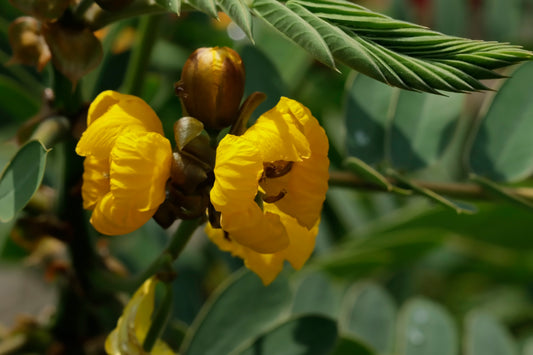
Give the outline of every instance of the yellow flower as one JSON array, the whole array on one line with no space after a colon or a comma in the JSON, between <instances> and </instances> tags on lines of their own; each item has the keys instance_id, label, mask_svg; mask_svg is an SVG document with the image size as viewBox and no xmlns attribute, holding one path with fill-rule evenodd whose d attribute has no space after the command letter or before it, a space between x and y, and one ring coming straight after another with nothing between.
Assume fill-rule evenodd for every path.
<instances>
[{"instance_id":1,"label":"yellow flower","mask_svg":"<svg viewBox=\"0 0 533 355\"><path fill-rule=\"evenodd\" d=\"M151 316L153 312L156 282L153 277L144 282L144 283L135 293L126 306L122 315L119 319L116 327L108 336L105 343L105 349L108 355L143 355L148 354L144 351L142 346L151 325ZM174 353L165 342L158 339L151 351L151 355L173 355Z\"/></svg>"},{"instance_id":2,"label":"yellow flower","mask_svg":"<svg viewBox=\"0 0 533 355\"><path fill-rule=\"evenodd\" d=\"M313 251L322 206L328 186L328 141L324 131L308 109L297 101L282 97L277 106L261 116L254 125L241 136L228 135L223 138L217 149L215 172L215 183L210 194L212 204L221 215L221 229L206 228L208 235L222 250L229 251L234 255L243 258L246 266L260 276L264 284L272 282L283 267L284 260L288 260L296 269L301 268Z\"/></svg>"},{"instance_id":3,"label":"yellow flower","mask_svg":"<svg viewBox=\"0 0 533 355\"><path fill-rule=\"evenodd\" d=\"M83 134L76 148L77 155L85 156L82 192L83 208L93 210L91 222L96 229L103 234L112 235L126 234L139 228L151 218L165 198L165 185L170 175L172 152L170 142L163 135L162 124L153 110L140 98L111 91L104 91L94 100L89 109L87 121L87 129Z\"/></svg>"}]
</instances>

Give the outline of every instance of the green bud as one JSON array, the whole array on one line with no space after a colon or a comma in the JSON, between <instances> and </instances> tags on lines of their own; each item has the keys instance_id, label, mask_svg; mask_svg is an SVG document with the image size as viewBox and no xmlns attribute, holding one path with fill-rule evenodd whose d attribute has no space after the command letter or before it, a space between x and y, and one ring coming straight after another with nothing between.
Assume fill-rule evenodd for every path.
<instances>
[{"instance_id":1,"label":"green bud","mask_svg":"<svg viewBox=\"0 0 533 355\"><path fill-rule=\"evenodd\" d=\"M180 97L187 115L197 118L209 129L222 129L233 124L237 118L244 90L245 76L245 70L240 56L232 49L225 47L213 47L209 48L200 48L193 52L184 65L180 81L175 85L176 93Z\"/></svg>"}]
</instances>

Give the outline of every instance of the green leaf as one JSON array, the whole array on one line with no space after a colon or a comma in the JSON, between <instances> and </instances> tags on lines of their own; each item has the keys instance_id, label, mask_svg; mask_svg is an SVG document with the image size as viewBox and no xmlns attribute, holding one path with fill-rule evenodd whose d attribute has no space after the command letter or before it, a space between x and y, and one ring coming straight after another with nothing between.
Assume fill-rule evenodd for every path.
<instances>
[{"instance_id":1,"label":"green leaf","mask_svg":"<svg viewBox=\"0 0 533 355\"><path fill-rule=\"evenodd\" d=\"M286 321L279 326L258 338L256 341L239 354L246 355L255 355L259 354L264 355L326 355L330 354L335 345L337 338L337 328L334 320L322 316L308 315Z\"/></svg>"},{"instance_id":2,"label":"green leaf","mask_svg":"<svg viewBox=\"0 0 533 355\"><path fill-rule=\"evenodd\" d=\"M181 6L181 0L155 0L156 3L166 9L175 13L179 15L180 14Z\"/></svg>"},{"instance_id":3,"label":"green leaf","mask_svg":"<svg viewBox=\"0 0 533 355\"><path fill-rule=\"evenodd\" d=\"M466 316L465 335L465 355L517 355L516 345L509 333L498 321L491 316L487 314L479 312L473 312Z\"/></svg>"},{"instance_id":4,"label":"green leaf","mask_svg":"<svg viewBox=\"0 0 533 355\"><path fill-rule=\"evenodd\" d=\"M513 77L507 80L502 86L494 98L477 131L469 156L470 169L476 174L487 177L495 181L518 181L527 177L533 173L533 147L530 134L533 130L533 101L530 94L533 89L531 78L533 77L533 62L522 64L513 74Z\"/></svg>"},{"instance_id":5,"label":"green leaf","mask_svg":"<svg viewBox=\"0 0 533 355\"><path fill-rule=\"evenodd\" d=\"M344 336L339 338L339 339L334 350L331 355L345 355L349 354L358 355L372 355L376 354L367 346L363 343L358 340Z\"/></svg>"},{"instance_id":6,"label":"green leaf","mask_svg":"<svg viewBox=\"0 0 533 355\"><path fill-rule=\"evenodd\" d=\"M477 212L475 206L462 202L457 202L440 195L433 191L418 185L410 181L399 174L391 170L387 173L397 180L402 184L416 192L421 195L426 197L435 202L443 206L453 209L456 213L461 214L461 213L472 214Z\"/></svg>"},{"instance_id":7,"label":"green leaf","mask_svg":"<svg viewBox=\"0 0 533 355\"><path fill-rule=\"evenodd\" d=\"M32 96L29 92L22 87L14 80L4 75L0 75L0 92L3 92L0 96L0 113L3 123L6 121L21 122L38 112L40 105L40 98Z\"/></svg>"},{"instance_id":8,"label":"green leaf","mask_svg":"<svg viewBox=\"0 0 533 355\"><path fill-rule=\"evenodd\" d=\"M0 179L0 222L8 222L27 204L40 185L43 177L46 164L46 158L48 151L39 141L30 141L21 148L5 168Z\"/></svg>"},{"instance_id":9,"label":"green leaf","mask_svg":"<svg viewBox=\"0 0 533 355\"><path fill-rule=\"evenodd\" d=\"M409 194L412 192L409 190L405 190L397 187L390 183L385 176L384 176L367 164L361 160L355 157L349 157L345 160L344 164L347 170L352 172L363 179L381 188L386 191L392 191L403 194Z\"/></svg>"},{"instance_id":10,"label":"green leaf","mask_svg":"<svg viewBox=\"0 0 533 355\"><path fill-rule=\"evenodd\" d=\"M355 284L348 290L342 303L339 321L339 325L343 333L353 335L358 339L362 340L373 348L376 353L383 354L391 353L394 339L394 329L396 318L396 307L392 298L382 287L377 284L371 283L364 283L362 284Z\"/></svg>"},{"instance_id":11,"label":"green leaf","mask_svg":"<svg viewBox=\"0 0 533 355\"><path fill-rule=\"evenodd\" d=\"M395 108L390 129L390 144L388 148L392 166L402 171L414 171L435 163L440 158L452 137L465 100L465 95L455 94L449 94L449 96L440 96L401 91Z\"/></svg>"},{"instance_id":12,"label":"green leaf","mask_svg":"<svg viewBox=\"0 0 533 355\"><path fill-rule=\"evenodd\" d=\"M532 209L533 207L533 202L527 200L521 197L510 192L503 187L494 182L479 176L471 175L470 179L482 186L485 191L508 202L515 204L521 207L524 207Z\"/></svg>"},{"instance_id":13,"label":"green leaf","mask_svg":"<svg viewBox=\"0 0 533 355\"><path fill-rule=\"evenodd\" d=\"M187 4L188 3L195 8L207 14L213 18L218 18L218 13L216 7L215 0L186 0Z\"/></svg>"},{"instance_id":14,"label":"green leaf","mask_svg":"<svg viewBox=\"0 0 533 355\"><path fill-rule=\"evenodd\" d=\"M477 41L444 35L421 26L391 18L346 1L338 0L320 0L316 1L298 0L290 0L287 5L313 26L322 36L333 51L335 59L347 63L352 68L391 85L410 90L436 93L440 90L454 92L464 92L487 89L479 80L486 77L497 78L501 76L490 70L533 58L533 54L517 46L501 43Z\"/></svg>"},{"instance_id":15,"label":"green leaf","mask_svg":"<svg viewBox=\"0 0 533 355\"><path fill-rule=\"evenodd\" d=\"M398 323L397 350L397 355L454 355L458 354L459 348L457 332L455 325L451 317L445 309L436 303L423 299L414 299L405 304L401 309Z\"/></svg>"},{"instance_id":16,"label":"green leaf","mask_svg":"<svg viewBox=\"0 0 533 355\"><path fill-rule=\"evenodd\" d=\"M335 64L331 53L327 45L324 40L314 28L282 4L275 0L254 0L252 6L253 11L256 15L275 28L282 34L296 43L306 50L314 57L321 62L335 69Z\"/></svg>"},{"instance_id":17,"label":"green leaf","mask_svg":"<svg viewBox=\"0 0 533 355\"><path fill-rule=\"evenodd\" d=\"M184 341L180 354L188 355L221 354L228 354L247 342L251 342L254 337L272 327L289 308L291 303L292 297L287 279L281 275L271 284L265 287L256 275L248 271L244 271L236 274L216 291L205 305L189 330Z\"/></svg>"},{"instance_id":18,"label":"green leaf","mask_svg":"<svg viewBox=\"0 0 533 355\"><path fill-rule=\"evenodd\" d=\"M318 314L335 318L339 312L339 306L342 295L341 289L334 284L332 280L322 273L312 273L314 274L307 275L299 284L295 294L292 311L293 314Z\"/></svg>"},{"instance_id":19,"label":"green leaf","mask_svg":"<svg viewBox=\"0 0 533 355\"><path fill-rule=\"evenodd\" d=\"M218 4L223 11L242 29L249 39L253 42L252 25L252 20L250 11L244 0L217 0Z\"/></svg>"},{"instance_id":20,"label":"green leaf","mask_svg":"<svg viewBox=\"0 0 533 355\"><path fill-rule=\"evenodd\" d=\"M321 258L316 258L313 262L318 268L331 273L336 276L345 277L360 277L372 274L386 269L397 268L420 258L440 245L449 233L430 228L421 228L399 231L394 231L377 235L349 243L340 244L336 252L332 252Z\"/></svg>"}]
</instances>

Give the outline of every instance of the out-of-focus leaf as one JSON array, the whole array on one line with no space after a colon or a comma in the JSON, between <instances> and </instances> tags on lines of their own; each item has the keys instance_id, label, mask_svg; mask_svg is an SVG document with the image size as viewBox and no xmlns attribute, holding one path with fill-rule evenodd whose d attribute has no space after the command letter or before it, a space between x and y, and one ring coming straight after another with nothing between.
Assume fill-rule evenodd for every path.
<instances>
[{"instance_id":1,"label":"out-of-focus leaf","mask_svg":"<svg viewBox=\"0 0 533 355\"><path fill-rule=\"evenodd\" d=\"M434 202L446 207L452 209L459 214L463 213L470 214L477 212L477 208L475 206L462 202L457 202L440 195L431 190L418 185L412 182L398 174L392 171L388 173L402 184L405 185L417 193L428 198Z\"/></svg>"},{"instance_id":2,"label":"out-of-focus leaf","mask_svg":"<svg viewBox=\"0 0 533 355\"><path fill-rule=\"evenodd\" d=\"M390 125L390 120L394 112L391 108L396 104L399 92L396 89L386 85L364 75L357 75L347 80L347 95L345 109L345 116L347 131L347 137L346 142L349 155L357 157L366 163L374 166L384 161L386 157L386 142L385 137Z\"/></svg>"},{"instance_id":3,"label":"out-of-focus leaf","mask_svg":"<svg viewBox=\"0 0 533 355\"><path fill-rule=\"evenodd\" d=\"M474 311L467 315L465 329L465 355L517 355L516 345L509 333L503 326L503 325L491 316L484 313Z\"/></svg>"},{"instance_id":4,"label":"out-of-focus leaf","mask_svg":"<svg viewBox=\"0 0 533 355\"><path fill-rule=\"evenodd\" d=\"M157 4L168 10L178 14L180 14L181 6L181 0L155 0Z\"/></svg>"},{"instance_id":5,"label":"out-of-focus leaf","mask_svg":"<svg viewBox=\"0 0 533 355\"><path fill-rule=\"evenodd\" d=\"M40 185L43 177L46 164L46 156L48 152L40 142L36 141L30 141L21 148L5 168L0 178L0 222L9 222L28 202Z\"/></svg>"},{"instance_id":6,"label":"out-of-focus leaf","mask_svg":"<svg viewBox=\"0 0 533 355\"><path fill-rule=\"evenodd\" d=\"M24 120L37 113L40 106L40 98L33 96L16 82L12 79L4 75L0 75L0 92L2 93L0 96L0 114L2 117L2 121L22 122Z\"/></svg>"},{"instance_id":7,"label":"out-of-focus leaf","mask_svg":"<svg viewBox=\"0 0 533 355\"><path fill-rule=\"evenodd\" d=\"M183 344L180 353L185 355L228 354L247 343L252 342L253 338L271 328L289 308L292 300L292 296L287 279L282 274L271 284L267 288L263 285L258 277L252 273L248 271L238 273L216 291L212 298L207 302L195 321L189 329Z\"/></svg>"},{"instance_id":8,"label":"out-of-focus leaf","mask_svg":"<svg viewBox=\"0 0 533 355\"><path fill-rule=\"evenodd\" d=\"M442 244L449 233L429 228L405 230L378 235L360 240L339 245L337 250L321 258L316 258L314 264L321 269L341 277L360 277L378 272L387 269L396 268L418 259Z\"/></svg>"},{"instance_id":9,"label":"out-of-focus leaf","mask_svg":"<svg viewBox=\"0 0 533 355\"><path fill-rule=\"evenodd\" d=\"M326 355L330 354L334 347L337 339L337 328L334 320L321 316L309 315L289 320L260 337L252 344L239 354L246 355L318 355Z\"/></svg>"},{"instance_id":10,"label":"out-of-focus leaf","mask_svg":"<svg viewBox=\"0 0 533 355\"><path fill-rule=\"evenodd\" d=\"M422 299L416 299L410 301L404 305L400 312L398 324L397 341L397 354L402 355L454 355L458 354L459 347L456 327L451 317L443 307L428 300Z\"/></svg>"},{"instance_id":11,"label":"out-of-focus leaf","mask_svg":"<svg viewBox=\"0 0 533 355\"><path fill-rule=\"evenodd\" d=\"M213 18L218 18L215 0L186 0L186 2L193 6L195 8L207 14Z\"/></svg>"},{"instance_id":12,"label":"out-of-focus leaf","mask_svg":"<svg viewBox=\"0 0 533 355\"><path fill-rule=\"evenodd\" d=\"M533 173L533 146L531 142L531 132L533 132L533 101L531 97L533 86L531 79L533 75L533 61L519 67L502 86L494 98L489 109L478 129L469 157L470 169L478 175L484 176L496 181L517 181L525 178Z\"/></svg>"},{"instance_id":13,"label":"out-of-focus leaf","mask_svg":"<svg viewBox=\"0 0 533 355\"><path fill-rule=\"evenodd\" d=\"M370 345L376 353L383 354L387 354L391 352L394 340L394 334L396 319L396 307L392 298L381 286L373 283L365 283L361 284L354 284L347 292L342 303L339 321L341 332L352 335Z\"/></svg>"},{"instance_id":14,"label":"out-of-focus leaf","mask_svg":"<svg viewBox=\"0 0 533 355\"><path fill-rule=\"evenodd\" d=\"M505 190L504 187L500 186L496 183L485 178L471 174L470 179L482 186L484 190L504 200L519 206L533 209L533 202L527 200L511 193Z\"/></svg>"},{"instance_id":15,"label":"out-of-focus leaf","mask_svg":"<svg viewBox=\"0 0 533 355\"><path fill-rule=\"evenodd\" d=\"M269 110L275 106L279 100L281 96L287 95L287 89L280 77L279 73L273 64L263 52L252 46L245 46L241 53L246 72L245 93L245 97L256 91L264 92L267 96L266 100L256 109L252 117L256 118L261 114Z\"/></svg>"},{"instance_id":16,"label":"out-of-focus leaf","mask_svg":"<svg viewBox=\"0 0 533 355\"><path fill-rule=\"evenodd\" d=\"M301 280L295 294L292 311L293 314L320 314L335 319L339 313L339 306L342 295L342 291L340 287L334 284L332 280L325 275L320 273L312 273Z\"/></svg>"},{"instance_id":17,"label":"out-of-focus leaf","mask_svg":"<svg viewBox=\"0 0 533 355\"><path fill-rule=\"evenodd\" d=\"M381 188L386 191L392 191L404 194L408 194L412 191L402 189L395 186L390 183L385 176L382 175L377 171L361 160L355 157L350 157L346 159L345 164L346 168L350 171L361 177L363 179Z\"/></svg>"},{"instance_id":18,"label":"out-of-focus leaf","mask_svg":"<svg viewBox=\"0 0 533 355\"><path fill-rule=\"evenodd\" d=\"M242 29L249 39L253 41L252 28L252 20L250 11L246 3L242 0L217 0L218 3L222 10Z\"/></svg>"},{"instance_id":19,"label":"out-of-focus leaf","mask_svg":"<svg viewBox=\"0 0 533 355\"><path fill-rule=\"evenodd\" d=\"M516 39L520 28L524 9L524 5L522 0L508 0L504 2L496 0L484 0L481 5L483 10L485 27L484 29L487 37L495 40L508 41Z\"/></svg>"},{"instance_id":20,"label":"out-of-focus leaf","mask_svg":"<svg viewBox=\"0 0 533 355\"><path fill-rule=\"evenodd\" d=\"M435 19L434 29L440 32L448 34L448 35L463 36L467 33L467 22L469 6L469 3L462 0L437 0L434 4L433 14Z\"/></svg>"},{"instance_id":21,"label":"out-of-focus leaf","mask_svg":"<svg viewBox=\"0 0 533 355\"><path fill-rule=\"evenodd\" d=\"M278 30L281 34L287 37L305 49L318 60L335 69L335 64L331 53L327 45L321 35L313 27L282 4L275 0L253 0L252 7L254 13Z\"/></svg>"},{"instance_id":22,"label":"out-of-focus leaf","mask_svg":"<svg viewBox=\"0 0 533 355\"><path fill-rule=\"evenodd\" d=\"M392 165L397 169L411 171L419 169L435 163L442 154L450 141L463 106L465 95L457 94L448 94L448 96L441 96L401 91L394 111L390 133L390 147L388 147Z\"/></svg>"},{"instance_id":23,"label":"out-of-focus leaf","mask_svg":"<svg viewBox=\"0 0 533 355\"><path fill-rule=\"evenodd\" d=\"M372 355L376 354L367 346L363 343L358 340L344 336L341 336L337 342L336 346L331 355L345 355L349 354L358 355Z\"/></svg>"}]
</instances>

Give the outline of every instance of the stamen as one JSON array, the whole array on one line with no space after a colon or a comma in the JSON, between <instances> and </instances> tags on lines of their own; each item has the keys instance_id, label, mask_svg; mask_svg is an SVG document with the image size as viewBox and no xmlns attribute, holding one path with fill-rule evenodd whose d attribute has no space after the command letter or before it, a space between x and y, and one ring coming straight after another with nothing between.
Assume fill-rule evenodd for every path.
<instances>
[{"instance_id":1,"label":"stamen","mask_svg":"<svg viewBox=\"0 0 533 355\"><path fill-rule=\"evenodd\" d=\"M263 195L262 198L263 201L267 203L273 203L278 201L282 199L287 193L287 191L283 189L284 190L281 190L279 194L274 196Z\"/></svg>"},{"instance_id":2,"label":"stamen","mask_svg":"<svg viewBox=\"0 0 533 355\"><path fill-rule=\"evenodd\" d=\"M292 161L288 161L278 160L278 161L263 163L264 167L264 175L268 178L275 178L283 176L287 174L291 170L293 163Z\"/></svg>"},{"instance_id":3,"label":"stamen","mask_svg":"<svg viewBox=\"0 0 533 355\"><path fill-rule=\"evenodd\" d=\"M225 231L223 231L223 233L224 239L225 239L230 242L232 241L230 237L229 238L229 233Z\"/></svg>"}]
</instances>

